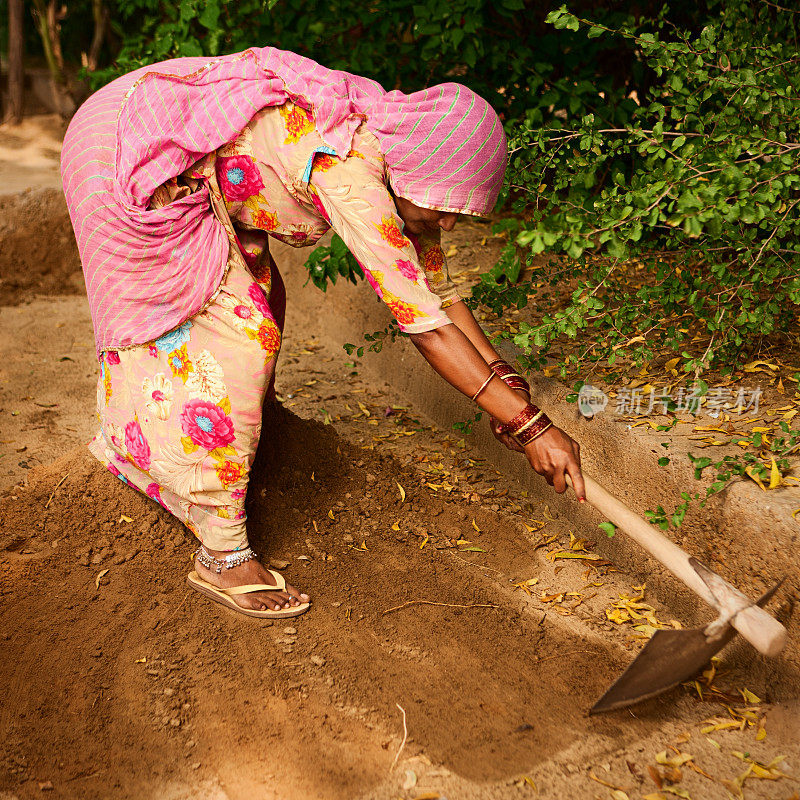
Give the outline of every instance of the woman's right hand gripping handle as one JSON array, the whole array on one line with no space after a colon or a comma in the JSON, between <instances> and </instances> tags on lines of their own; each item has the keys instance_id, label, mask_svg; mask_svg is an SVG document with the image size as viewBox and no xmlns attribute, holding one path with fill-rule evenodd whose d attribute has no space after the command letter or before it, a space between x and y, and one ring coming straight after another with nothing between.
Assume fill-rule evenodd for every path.
<instances>
[{"instance_id":1,"label":"woman's right hand gripping handle","mask_svg":"<svg viewBox=\"0 0 800 800\"><path fill-rule=\"evenodd\" d=\"M570 477L578 502L585 502L585 487L581 469L580 445L562 430L553 425L524 447L524 453L532 468L546 480L559 494L564 493L567 487L566 474Z\"/></svg>"}]
</instances>

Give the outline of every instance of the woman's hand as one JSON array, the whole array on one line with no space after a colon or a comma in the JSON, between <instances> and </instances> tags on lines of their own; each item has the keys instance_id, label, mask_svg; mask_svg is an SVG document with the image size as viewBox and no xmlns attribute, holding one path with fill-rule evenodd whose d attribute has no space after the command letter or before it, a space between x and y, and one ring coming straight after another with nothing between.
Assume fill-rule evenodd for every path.
<instances>
[{"instance_id":1,"label":"woman's hand","mask_svg":"<svg viewBox=\"0 0 800 800\"><path fill-rule=\"evenodd\" d=\"M524 452L524 450L509 434L504 432L502 424L498 420L491 416L489 422L491 432L500 443L510 450L518 452Z\"/></svg>"},{"instance_id":2,"label":"woman's hand","mask_svg":"<svg viewBox=\"0 0 800 800\"><path fill-rule=\"evenodd\" d=\"M579 502L585 502L585 488L580 465L580 445L559 428L552 426L525 447L524 452L533 469L545 478L550 485L561 495L567 489L566 474L571 478L573 488Z\"/></svg>"}]
</instances>

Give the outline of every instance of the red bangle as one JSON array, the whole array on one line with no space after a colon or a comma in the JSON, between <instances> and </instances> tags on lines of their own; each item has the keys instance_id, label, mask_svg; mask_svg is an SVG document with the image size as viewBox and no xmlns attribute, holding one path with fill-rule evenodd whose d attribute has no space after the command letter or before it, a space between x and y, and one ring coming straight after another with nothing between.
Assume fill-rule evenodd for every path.
<instances>
[{"instance_id":1,"label":"red bangle","mask_svg":"<svg viewBox=\"0 0 800 800\"><path fill-rule=\"evenodd\" d=\"M529 403L517 416L502 426L503 431L509 433L519 445L524 446L545 432L553 423L545 413L534 405Z\"/></svg>"},{"instance_id":2,"label":"red bangle","mask_svg":"<svg viewBox=\"0 0 800 800\"><path fill-rule=\"evenodd\" d=\"M540 436L554 424L552 422L545 414L528 428L518 434L512 434L512 436L519 445L523 447Z\"/></svg>"},{"instance_id":3,"label":"red bangle","mask_svg":"<svg viewBox=\"0 0 800 800\"><path fill-rule=\"evenodd\" d=\"M512 389L526 392L530 398L530 386L523 376L515 371L513 367L502 359L497 359L489 364L492 371L496 374Z\"/></svg>"}]
</instances>

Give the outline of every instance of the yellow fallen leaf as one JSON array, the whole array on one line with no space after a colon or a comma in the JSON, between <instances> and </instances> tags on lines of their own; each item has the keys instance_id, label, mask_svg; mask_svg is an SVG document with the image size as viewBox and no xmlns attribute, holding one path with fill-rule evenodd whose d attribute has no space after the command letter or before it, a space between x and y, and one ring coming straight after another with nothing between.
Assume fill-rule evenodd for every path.
<instances>
[{"instance_id":1,"label":"yellow fallen leaf","mask_svg":"<svg viewBox=\"0 0 800 800\"><path fill-rule=\"evenodd\" d=\"M701 728L701 733L705 734L717 731L726 730L740 727L740 722L733 720L707 720L709 724Z\"/></svg>"},{"instance_id":2,"label":"yellow fallen leaf","mask_svg":"<svg viewBox=\"0 0 800 800\"><path fill-rule=\"evenodd\" d=\"M586 553L570 551L550 551L546 557L553 562L559 559L571 559L594 560L599 560L600 556L593 553Z\"/></svg>"},{"instance_id":3,"label":"yellow fallen leaf","mask_svg":"<svg viewBox=\"0 0 800 800\"><path fill-rule=\"evenodd\" d=\"M755 737L756 741L763 741L766 737L767 733L764 724L764 720L762 720L760 724Z\"/></svg>"},{"instance_id":4,"label":"yellow fallen leaf","mask_svg":"<svg viewBox=\"0 0 800 800\"><path fill-rule=\"evenodd\" d=\"M766 491L767 489L758 473L754 470L753 466L748 466L745 470L746 473L762 490Z\"/></svg>"},{"instance_id":5,"label":"yellow fallen leaf","mask_svg":"<svg viewBox=\"0 0 800 800\"><path fill-rule=\"evenodd\" d=\"M729 433L726 429L716 426L697 426L692 429L695 431L712 431L716 432Z\"/></svg>"},{"instance_id":6,"label":"yellow fallen leaf","mask_svg":"<svg viewBox=\"0 0 800 800\"><path fill-rule=\"evenodd\" d=\"M335 521L335 519L336 519L332 509L328 511L328 516L331 520Z\"/></svg>"},{"instance_id":7,"label":"yellow fallen leaf","mask_svg":"<svg viewBox=\"0 0 800 800\"><path fill-rule=\"evenodd\" d=\"M629 800L629 795L625 792L619 789L614 789L611 793L611 797L615 800Z\"/></svg>"},{"instance_id":8,"label":"yellow fallen leaf","mask_svg":"<svg viewBox=\"0 0 800 800\"><path fill-rule=\"evenodd\" d=\"M782 477L775 460L773 456L771 460L770 479L768 489L774 489L778 487L782 484Z\"/></svg>"},{"instance_id":9,"label":"yellow fallen leaf","mask_svg":"<svg viewBox=\"0 0 800 800\"><path fill-rule=\"evenodd\" d=\"M600 784L609 788L616 792L620 792L623 794L625 794L623 790L618 786L602 779L598 777L591 771L589 773L589 778L595 781Z\"/></svg>"},{"instance_id":10,"label":"yellow fallen leaf","mask_svg":"<svg viewBox=\"0 0 800 800\"><path fill-rule=\"evenodd\" d=\"M614 608L612 609L606 609L605 613L608 620L616 624L620 625L631 620L631 616L625 611L618 608Z\"/></svg>"},{"instance_id":11,"label":"yellow fallen leaf","mask_svg":"<svg viewBox=\"0 0 800 800\"><path fill-rule=\"evenodd\" d=\"M662 791L666 792L673 795L684 799L685 800L691 800L691 797L687 790L677 788L677 787L669 785L662 786Z\"/></svg>"},{"instance_id":12,"label":"yellow fallen leaf","mask_svg":"<svg viewBox=\"0 0 800 800\"><path fill-rule=\"evenodd\" d=\"M570 550L575 551L582 551L586 552L586 547L587 541L583 538L577 538L571 531L569 532L570 538Z\"/></svg>"},{"instance_id":13,"label":"yellow fallen leaf","mask_svg":"<svg viewBox=\"0 0 800 800\"><path fill-rule=\"evenodd\" d=\"M539 583L539 579L534 577L525 581L518 582L513 584L514 587L522 590L529 595L533 595L529 588Z\"/></svg>"},{"instance_id":14,"label":"yellow fallen leaf","mask_svg":"<svg viewBox=\"0 0 800 800\"><path fill-rule=\"evenodd\" d=\"M643 796L642 800L666 800L666 796L659 792L651 793Z\"/></svg>"},{"instance_id":15,"label":"yellow fallen leaf","mask_svg":"<svg viewBox=\"0 0 800 800\"><path fill-rule=\"evenodd\" d=\"M800 508L796 508L792 513L792 517L796 519L796 516L799 512L800 514Z\"/></svg>"},{"instance_id":16,"label":"yellow fallen leaf","mask_svg":"<svg viewBox=\"0 0 800 800\"><path fill-rule=\"evenodd\" d=\"M751 373L756 372L766 372L770 370L774 371L779 369L779 365L770 363L762 360L757 360L747 364L743 367L743 371Z\"/></svg>"},{"instance_id":17,"label":"yellow fallen leaf","mask_svg":"<svg viewBox=\"0 0 800 800\"><path fill-rule=\"evenodd\" d=\"M99 590L100 582L101 578L106 575L109 571L108 567L105 569L101 570L97 575L95 579L95 585Z\"/></svg>"},{"instance_id":18,"label":"yellow fallen leaf","mask_svg":"<svg viewBox=\"0 0 800 800\"><path fill-rule=\"evenodd\" d=\"M749 764L748 770L744 777L754 777L767 780L778 780L788 776L776 767L785 759L785 756L778 756L767 764L763 764L750 757L749 755L738 751L731 751L731 754Z\"/></svg>"},{"instance_id":19,"label":"yellow fallen leaf","mask_svg":"<svg viewBox=\"0 0 800 800\"><path fill-rule=\"evenodd\" d=\"M690 761L694 760L694 756L687 753L680 753L676 755L668 755L666 751L662 751L656 754L655 759L658 764L675 767L681 767Z\"/></svg>"},{"instance_id":20,"label":"yellow fallen leaf","mask_svg":"<svg viewBox=\"0 0 800 800\"><path fill-rule=\"evenodd\" d=\"M405 501L406 497L406 493L405 490L399 482L395 481L399 489L401 498L401 503Z\"/></svg>"},{"instance_id":21,"label":"yellow fallen leaf","mask_svg":"<svg viewBox=\"0 0 800 800\"><path fill-rule=\"evenodd\" d=\"M472 520L472 525L476 532L480 533L481 531L474 518Z\"/></svg>"},{"instance_id":22,"label":"yellow fallen leaf","mask_svg":"<svg viewBox=\"0 0 800 800\"><path fill-rule=\"evenodd\" d=\"M369 409L363 404L359 400L358 405L365 417L370 417L371 415Z\"/></svg>"},{"instance_id":23,"label":"yellow fallen leaf","mask_svg":"<svg viewBox=\"0 0 800 800\"><path fill-rule=\"evenodd\" d=\"M426 534L423 539L420 545L419 544L419 549L423 549L429 540L429 536L430 535Z\"/></svg>"},{"instance_id":24,"label":"yellow fallen leaf","mask_svg":"<svg viewBox=\"0 0 800 800\"><path fill-rule=\"evenodd\" d=\"M538 532L540 530L544 527L546 523L538 520L532 520L536 527L531 526L526 523L523 523L524 526L528 531L530 533Z\"/></svg>"},{"instance_id":25,"label":"yellow fallen leaf","mask_svg":"<svg viewBox=\"0 0 800 800\"><path fill-rule=\"evenodd\" d=\"M704 448L705 447L718 446L722 446L730 444L730 440L724 440L714 439L710 437L688 437L691 439L699 440L703 445L698 444L698 447Z\"/></svg>"},{"instance_id":26,"label":"yellow fallen leaf","mask_svg":"<svg viewBox=\"0 0 800 800\"><path fill-rule=\"evenodd\" d=\"M757 705L762 703L762 700L748 689L745 688L740 690L740 691L746 703L753 705Z\"/></svg>"},{"instance_id":27,"label":"yellow fallen leaf","mask_svg":"<svg viewBox=\"0 0 800 800\"><path fill-rule=\"evenodd\" d=\"M121 515L118 524L124 522L129 523L133 522L133 519L125 515Z\"/></svg>"},{"instance_id":28,"label":"yellow fallen leaf","mask_svg":"<svg viewBox=\"0 0 800 800\"><path fill-rule=\"evenodd\" d=\"M449 258L454 256L457 254L458 250L456 246L451 246L444 255Z\"/></svg>"},{"instance_id":29,"label":"yellow fallen leaf","mask_svg":"<svg viewBox=\"0 0 800 800\"><path fill-rule=\"evenodd\" d=\"M145 657L141 657L143 658L136 659L134 663L147 663L147 658Z\"/></svg>"},{"instance_id":30,"label":"yellow fallen leaf","mask_svg":"<svg viewBox=\"0 0 800 800\"><path fill-rule=\"evenodd\" d=\"M400 530L399 526L399 522L395 522L391 527L393 531L398 531Z\"/></svg>"},{"instance_id":31,"label":"yellow fallen leaf","mask_svg":"<svg viewBox=\"0 0 800 800\"><path fill-rule=\"evenodd\" d=\"M664 368L668 370L674 369L677 365L680 360L680 357L676 357L669 360L664 364Z\"/></svg>"}]
</instances>

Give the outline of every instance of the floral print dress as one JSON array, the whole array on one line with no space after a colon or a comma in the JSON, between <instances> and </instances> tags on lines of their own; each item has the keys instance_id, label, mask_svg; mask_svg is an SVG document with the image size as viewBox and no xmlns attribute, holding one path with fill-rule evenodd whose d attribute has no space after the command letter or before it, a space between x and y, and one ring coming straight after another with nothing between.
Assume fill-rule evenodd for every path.
<instances>
[{"instance_id":1,"label":"floral print dress","mask_svg":"<svg viewBox=\"0 0 800 800\"><path fill-rule=\"evenodd\" d=\"M268 247L269 236L298 247L315 244L331 227L343 238L362 266L369 282L406 332L422 332L450 323L443 309L460 298L448 276L438 235L406 236L387 188L385 165L376 139L362 123L354 138L353 149L344 161L335 157L320 139L309 112L289 102L260 111L235 141L204 157L182 176L159 187L150 205L164 205L206 183L209 187L212 207L228 234L230 251L223 281L200 313L153 341L129 348L101 352L97 402L100 431L90 444L90 449L117 477L157 501L188 526L208 548L220 550L239 549L247 544L245 501L249 473L259 440L263 402L272 390L283 325L283 286Z\"/></svg>"}]
</instances>

